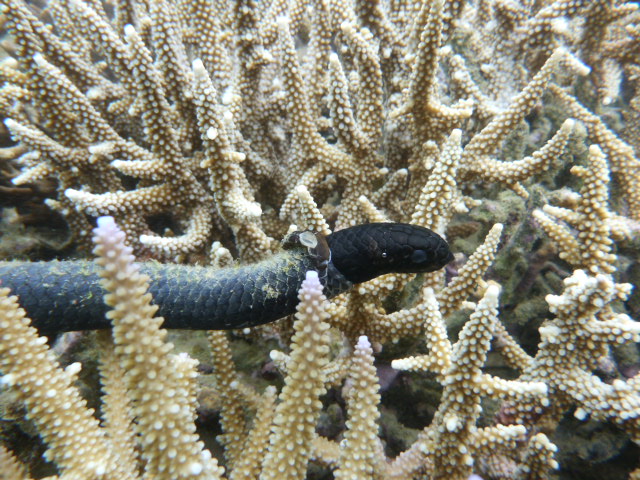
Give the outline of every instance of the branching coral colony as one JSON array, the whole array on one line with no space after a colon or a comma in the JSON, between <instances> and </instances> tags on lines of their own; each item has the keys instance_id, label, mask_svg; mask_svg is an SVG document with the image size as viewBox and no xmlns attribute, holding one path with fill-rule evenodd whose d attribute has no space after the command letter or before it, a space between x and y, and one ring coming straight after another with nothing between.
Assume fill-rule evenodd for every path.
<instances>
[{"instance_id":1,"label":"branching coral colony","mask_svg":"<svg viewBox=\"0 0 640 480\"><path fill-rule=\"evenodd\" d=\"M633 443L625 449L637 456L640 431L639 323L628 317L639 311L628 280L637 282L640 179L638 113L640 37L638 3L619 0L414 0L240 0L221 2L206 0L51 0L47 2L1 0L5 58L0 65L0 112L15 144L1 152L17 187L55 179L58 194L46 204L67 219L73 245L90 250L93 218L104 215L94 237L114 326L112 334L98 335L102 389L101 423L75 387L80 364L71 362L64 370L5 289L0 300L0 359L5 417L20 400L47 447L46 456L61 478L270 478L304 479L310 467L330 469L337 479L467 479L473 472L484 478L573 478L561 464L568 422L599 421ZM284 387L253 387L235 365L227 333L210 333L222 452L216 460L195 436L197 374L190 356L173 353L132 258L211 263L211 268L270 256L291 223L323 232L365 222L389 220L416 223L445 235L458 253L456 266L426 276L387 275L328 302L312 272L302 286L297 319L242 333L258 352L274 334L287 346L270 357L284 375ZM440 393L431 392L432 408L416 438L403 443L390 431L408 405L384 403L399 384L426 378L439 382ZM9 421L0 436L0 478L29 478L28 453L20 450ZM628 460L608 478L640 477ZM404 373L379 385L378 372L394 369L429 373ZM331 428L317 429L319 418L335 418Z\"/></svg>"}]
</instances>

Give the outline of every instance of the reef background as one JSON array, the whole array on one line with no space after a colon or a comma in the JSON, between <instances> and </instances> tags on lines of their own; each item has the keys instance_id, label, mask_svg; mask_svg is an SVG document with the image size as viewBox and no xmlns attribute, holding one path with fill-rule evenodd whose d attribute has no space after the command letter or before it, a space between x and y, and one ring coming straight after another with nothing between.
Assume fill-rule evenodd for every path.
<instances>
[{"instance_id":1,"label":"reef background","mask_svg":"<svg viewBox=\"0 0 640 480\"><path fill-rule=\"evenodd\" d=\"M96 332L63 335L49 342L61 366L83 364L75 386L103 421L78 434L65 412L37 410L43 373L27 369L24 363L38 343L33 332L11 330L18 315L8 299L0 310L0 370L4 375L0 413L0 471L17 471L15 478L96 478L222 476L215 460L226 468L226 478L469 478L638 479L640 428L639 334L640 233L639 89L640 26L637 2L607 0L349 1L196 1L2 0L3 60L0 64L0 113L5 120L0 154L1 258L43 260L90 257L119 235L112 232L92 241L96 217L111 214L137 259L222 266L256 261L273 253L292 224L324 233L369 221L405 221L429 227L447 238L457 259L442 272L419 276L389 275L324 304L310 283L300 295L317 299L293 318L246 332L170 332L168 340L199 363L197 385L184 384L184 417L162 425L159 444L151 440L152 418L173 415L173 403L150 405L129 372L157 357L124 358L126 341L139 348L144 335L166 342L160 331L107 337ZM169 357L147 391L178 389L165 370L196 371L182 356ZM171 457L171 438L182 439L197 450ZM120 429L114 429L110 403L130 413ZM122 301L113 305L142 318L150 316L147 309ZM123 377L123 392L97 389ZM192 440L195 410L198 432L207 449ZM102 447L80 449L91 437ZM143 298L143 278L134 289Z\"/></svg>"}]
</instances>

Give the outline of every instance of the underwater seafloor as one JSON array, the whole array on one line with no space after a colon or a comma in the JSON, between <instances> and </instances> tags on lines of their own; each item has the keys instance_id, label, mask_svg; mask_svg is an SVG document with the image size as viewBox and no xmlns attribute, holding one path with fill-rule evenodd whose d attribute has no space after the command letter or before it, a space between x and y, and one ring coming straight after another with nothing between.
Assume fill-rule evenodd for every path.
<instances>
[{"instance_id":1,"label":"underwater seafloor","mask_svg":"<svg viewBox=\"0 0 640 480\"><path fill-rule=\"evenodd\" d=\"M459 190L479 202L447 216L446 234L456 260L445 268L445 283L450 282L483 242L494 223L504 224L499 247L482 279L500 284L499 320L526 353L534 357L541 341L540 326L553 317L545 297L563 292L563 282L577 267L559 256L557 247L532 213L548 204L569 204L567 192L580 192L585 183L570 171L575 166L588 166L588 145L593 143L585 128L577 128L560 156L554 158L548 168L523 181L528 193L527 199L498 183L465 181ZM49 208L44 199L59 198L60 182L55 175L22 185L11 183L22 171L9 151L16 146L15 134L4 128L0 137L0 148L8 154L0 156L0 259L38 261L57 259L92 258L86 244L76 243L63 215ZM423 336L415 335L384 343L375 354L375 366L380 385L379 434L387 459L395 458L414 444L421 431L435 419L444 389L434 373L398 371L390 365L394 359L428 353ZM557 449L554 456L559 466L549 472L548 479L623 480L640 467L640 446L616 422L578 418L575 405L565 410L552 427L541 426ZM281 391L285 375L270 358L270 350L288 350L291 337L291 319L284 319L281 330L266 328L251 332L233 331L228 334L239 381L258 392L273 384ZM198 360L197 431L213 455L224 465L225 447L215 439L223 432L220 421L220 393L213 373L211 349L205 332L171 331L167 339L183 352ZM25 410L13 389L0 387L0 443L29 468L29 478L41 478L59 473L54 463L44 460L45 447L32 421L25 419ZM574 95L611 130L636 149L640 143L637 126L639 82L624 71L618 97L604 105L593 77L581 78L571 83ZM542 147L568 116L566 106L547 91L520 123L505 136L498 158L505 161L524 158ZM83 368L76 384L91 408L101 411L96 332L72 332L48 339L62 366L81 361ZM635 321L640 320L640 229L637 220L629 220L628 235L613 244L615 283L629 283L635 287L627 299L612 302L613 312L626 314ZM348 417L344 382L337 382L324 392L316 430L321 436L338 443L343 438ZM640 373L640 345L630 342L625 345L613 344L592 373L605 383L632 378ZM216 211L216 225L204 246L179 258L184 263L205 263L214 239L230 249L236 259L242 248L236 248L234 234ZM350 193L344 180L317 186L318 203L332 228L336 226L342 200ZM388 313L410 308L420 302L420 278L389 294L380 304ZM508 458L486 458L489 467L477 458L474 472L486 480L516 478L514 462ZM170 209L154 213L144 220L155 235L169 231L179 237L187 228ZM509 366L494 343L482 371L504 379L518 379L519 372ZM608 185L610 210L623 217L629 218L628 191L622 189L619 175L613 175ZM500 401L483 397L476 427L488 427L504 420ZM395 205L410 188L411 166L395 163L388 170L409 168L409 177L387 205L390 218L406 221L411 216ZM472 305L465 305L445 318L447 333L453 343L470 316ZM470 60L474 51L465 44L468 32L451 33L447 44ZM334 466L311 461L307 479L331 479ZM265 211L284 196L268 197L270 184L256 186L255 197ZM302 52L317 30L307 25L296 37ZM322 137L332 144L341 144L331 126L321 125ZM335 353L345 349L340 333L333 331L330 350ZM141 187L136 178L118 173L128 191ZM482 285L470 290L469 300L477 301L482 296ZM475 125L463 136L462 148L479 128ZM390 173L377 180L370 190L381 189ZM152 149L137 130L133 135L144 148ZM291 219L284 220L273 232L284 233ZM85 212L88 225L95 223L95 214ZM37 116L27 110L27 116L37 125ZM358 71L352 58L346 63ZM329 119L329 111L319 113ZM529 2L550 5L555 2Z\"/></svg>"}]
</instances>

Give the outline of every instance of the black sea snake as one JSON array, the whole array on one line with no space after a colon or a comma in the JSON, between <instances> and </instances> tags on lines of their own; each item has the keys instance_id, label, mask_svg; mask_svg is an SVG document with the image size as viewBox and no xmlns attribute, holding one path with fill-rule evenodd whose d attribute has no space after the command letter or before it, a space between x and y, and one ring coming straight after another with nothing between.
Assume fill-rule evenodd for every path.
<instances>
[{"instance_id":1,"label":"black sea snake","mask_svg":"<svg viewBox=\"0 0 640 480\"><path fill-rule=\"evenodd\" d=\"M387 273L409 273L430 272L441 268L453 259L447 243L434 232L420 226L398 223L372 223L344 229L324 237L311 231L297 232L284 238L282 251L259 263L226 269L145 262L141 264L141 271L150 277L150 292L159 308L157 314L165 318L163 328L190 329L236 329L268 323L295 312L300 287L307 271L317 270L324 287L324 293L330 298L348 290L354 285ZM20 298L20 303L41 333L110 328L110 321L104 316L108 309L103 300L105 292L100 284L99 266L91 261L9 262L0 262L0 287L7 287Z\"/></svg>"}]
</instances>

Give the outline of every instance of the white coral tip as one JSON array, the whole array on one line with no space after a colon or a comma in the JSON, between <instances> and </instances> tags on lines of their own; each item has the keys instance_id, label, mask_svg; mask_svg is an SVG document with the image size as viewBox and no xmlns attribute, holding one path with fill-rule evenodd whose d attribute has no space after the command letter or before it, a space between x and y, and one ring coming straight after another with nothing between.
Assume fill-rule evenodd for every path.
<instances>
[{"instance_id":1,"label":"white coral tip","mask_svg":"<svg viewBox=\"0 0 640 480\"><path fill-rule=\"evenodd\" d=\"M102 216L97 218L97 228L103 230L112 229L116 229L117 227L114 218L111 216ZM66 193L71 189L67 189ZM68 193L67 196L69 196Z\"/></svg>"},{"instance_id":2,"label":"white coral tip","mask_svg":"<svg viewBox=\"0 0 640 480\"><path fill-rule=\"evenodd\" d=\"M598 145L594 144L589 146L589 154L592 155L599 155L597 156L603 155L601 148Z\"/></svg>"},{"instance_id":3,"label":"white coral tip","mask_svg":"<svg viewBox=\"0 0 640 480\"><path fill-rule=\"evenodd\" d=\"M577 408L574 413L575 418L582 421L583 420L585 420L588 414L585 410L581 408Z\"/></svg>"},{"instance_id":4,"label":"white coral tip","mask_svg":"<svg viewBox=\"0 0 640 480\"><path fill-rule=\"evenodd\" d=\"M348 33L353 32L354 28L354 27L353 23L347 20L346 20L341 23L340 27L343 32Z\"/></svg>"},{"instance_id":5,"label":"white coral tip","mask_svg":"<svg viewBox=\"0 0 640 480\"><path fill-rule=\"evenodd\" d=\"M446 417L445 418L445 425L446 429L450 432L453 432L458 429L460 425L458 417L455 415L450 415Z\"/></svg>"},{"instance_id":6,"label":"white coral tip","mask_svg":"<svg viewBox=\"0 0 640 480\"><path fill-rule=\"evenodd\" d=\"M356 348L363 350L372 348L371 347L371 345L366 335L363 335L358 338L358 342L357 343Z\"/></svg>"},{"instance_id":7,"label":"white coral tip","mask_svg":"<svg viewBox=\"0 0 640 480\"><path fill-rule=\"evenodd\" d=\"M487 289L485 294L485 298L490 302L493 303L497 303L499 294L500 292L500 288L499 286L495 284L491 284Z\"/></svg>"},{"instance_id":8,"label":"white coral tip","mask_svg":"<svg viewBox=\"0 0 640 480\"><path fill-rule=\"evenodd\" d=\"M306 272L306 277L305 282L311 283L312 284L316 282L320 283L319 282L318 272L313 270L310 270Z\"/></svg>"},{"instance_id":9,"label":"white coral tip","mask_svg":"<svg viewBox=\"0 0 640 480\"><path fill-rule=\"evenodd\" d=\"M247 211L247 215L252 218L257 218L261 216L262 214L262 210L261 206L257 203L249 203L246 210Z\"/></svg>"},{"instance_id":10,"label":"white coral tip","mask_svg":"<svg viewBox=\"0 0 640 480\"><path fill-rule=\"evenodd\" d=\"M67 188L64 192L65 196L68 198L73 201L78 200L79 200L82 195L81 191L70 188Z\"/></svg>"},{"instance_id":11,"label":"white coral tip","mask_svg":"<svg viewBox=\"0 0 640 480\"><path fill-rule=\"evenodd\" d=\"M17 68L19 65L19 63L15 58L11 57L6 57L4 60L0 61L0 65L9 67L10 68Z\"/></svg>"},{"instance_id":12,"label":"white coral tip","mask_svg":"<svg viewBox=\"0 0 640 480\"><path fill-rule=\"evenodd\" d=\"M161 237L158 237L153 235L141 234L139 237L139 241L144 245L150 246L158 244L160 242L156 241Z\"/></svg>"},{"instance_id":13,"label":"white coral tip","mask_svg":"<svg viewBox=\"0 0 640 480\"><path fill-rule=\"evenodd\" d=\"M189 472L190 474L194 475L198 475L203 471L203 467L202 463L198 462L193 462L188 466Z\"/></svg>"},{"instance_id":14,"label":"white coral tip","mask_svg":"<svg viewBox=\"0 0 640 480\"><path fill-rule=\"evenodd\" d=\"M126 24L124 28L124 33L126 38L133 36L136 34L136 31L134 26L130 24Z\"/></svg>"},{"instance_id":15,"label":"white coral tip","mask_svg":"<svg viewBox=\"0 0 640 480\"><path fill-rule=\"evenodd\" d=\"M283 31L288 29L290 21L289 17L283 15L278 17L277 16L276 23L279 29L283 30Z\"/></svg>"},{"instance_id":16,"label":"white coral tip","mask_svg":"<svg viewBox=\"0 0 640 480\"><path fill-rule=\"evenodd\" d=\"M79 362L75 362L70 364L64 369L66 373L73 376L77 375L81 370L83 365ZM100 217L103 218L105 217ZM40 337L43 338L45 337Z\"/></svg>"},{"instance_id":17,"label":"white coral tip","mask_svg":"<svg viewBox=\"0 0 640 480\"><path fill-rule=\"evenodd\" d=\"M46 61L41 53L37 53L32 56L34 61L38 66L42 66L46 64Z\"/></svg>"},{"instance_id":18,"label":"white coral tip","mask_svg":"<svg viewBox=\"0 0 640 480\"><path fill-rule=\"evenodd\" d=\"M199 58L197 58L193 60L192 65L193 70L196 71L194 70L204 69L204 65L201 59Z\"/></svg>"},{"instance_id":19,"label":"white coral tip","mask_svg":"<svg viewBox=\"0 0 640 480\"><path fill-rule=\"evenodd\" d=\"M218 130L214 127L212 126L207 129L205 134L208 140L213 140L217 138L218 136Z\"/></svg>"},{"instance_id":20,"label":"white coral tip","mask_svg":"<svg viewBox=\"0 0 640 480\"><path fill-rule=\"evenodd\" d=\"M406 370L409 366L409 362L405 359L396 359L391 362L391 367L395 370Z\"/></svg>"}]
</instances>

